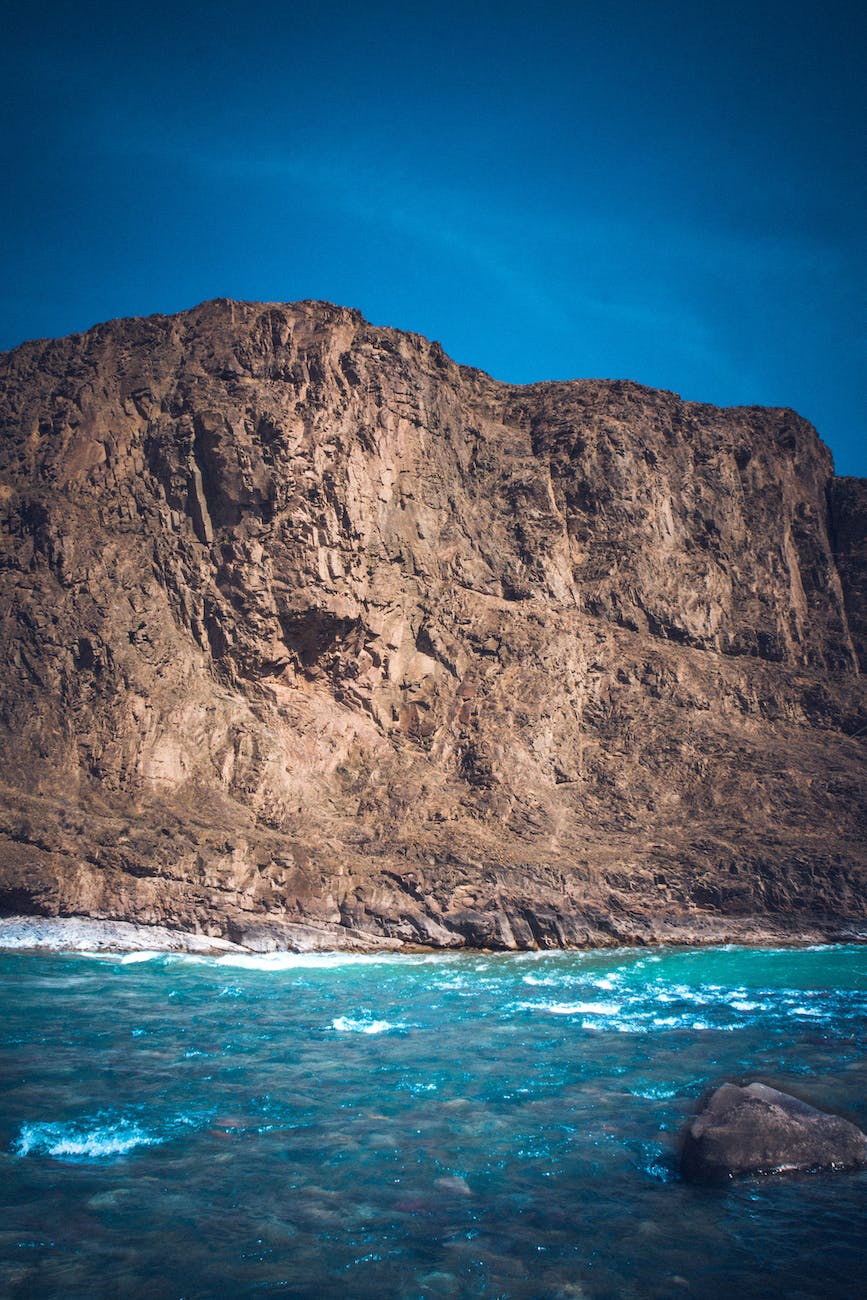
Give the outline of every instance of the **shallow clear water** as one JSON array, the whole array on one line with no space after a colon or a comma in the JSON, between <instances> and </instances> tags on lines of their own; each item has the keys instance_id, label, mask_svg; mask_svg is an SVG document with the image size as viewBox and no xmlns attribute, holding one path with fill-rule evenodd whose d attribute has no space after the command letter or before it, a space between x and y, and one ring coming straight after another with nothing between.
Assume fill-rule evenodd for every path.
<instances>
[{"instance_id":1,"label":"shallow clear water","mask_svg":"<svg viewBox=\"0 0 867 1300\"><path fill-rule=\"evenodd\" d=\"M867 948L841 946L796 951L727 949L567 954L209 958L132 954L125 957L0 954L0 1086L0 1291L5 1296L73 1297L336 1296L362 1297L853 1296L863 1291L866 1174L746 1180L711 1189L683 1185L676 1175L676 1135L705 1088L724 1079L760 1078L867 1125Z\"/></svg>"}]
</instances>

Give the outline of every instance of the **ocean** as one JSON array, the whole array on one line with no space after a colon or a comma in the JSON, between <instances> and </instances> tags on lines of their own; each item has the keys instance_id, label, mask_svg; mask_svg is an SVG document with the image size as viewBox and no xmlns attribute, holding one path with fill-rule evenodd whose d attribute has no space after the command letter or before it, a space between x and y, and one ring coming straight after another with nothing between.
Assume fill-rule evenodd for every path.
<instances>
[{"instance_id":1,"label":"ocean","mask_svg":"<svg viewBox=\"0 0 867 1300\"><path fill-rule=\"evenodd\" d=\"M723 1081L760 1079L867 1126L867 947L838 945L801 949L672 949L490 955L225 955L0 953L0 1293L5 1297L376 1297L534 1297L845 1297L863 1294L867 1248L867 1172L748 1178L709 1188L687 1184L677 1174L677 1137L705 1091Z\"/></svg>"}]
</instances>

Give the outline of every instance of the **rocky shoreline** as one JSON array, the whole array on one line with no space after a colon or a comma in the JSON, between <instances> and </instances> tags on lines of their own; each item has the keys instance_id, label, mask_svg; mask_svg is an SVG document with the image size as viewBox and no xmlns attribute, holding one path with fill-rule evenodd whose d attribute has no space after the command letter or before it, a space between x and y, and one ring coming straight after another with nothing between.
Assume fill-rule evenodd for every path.
<instances>
[{"instance_id":1,"label":"rocky shoreline","mask_svg":"<svg viewBox=\"0 0 867 1300\"><path fill-rule=\"evenodd\" d=\"M248 950L231 942L157 926L144 926L133 923L80 917L49 918L25 916L0 917L0 950L29 950L88 953L93 952L124 953L139 951L180 952L216 955L226 952L243 952Z\"/></svg>"},{"instance_id":2,"label":"rocky shoreline","mask_svg":"<svg viewBox=\"0 0 867 1300\"><path fill-rule=\"evenodd\" d=\"M141 952L189 953L216 956L228 953L292 952L299 953L401 953L456 951L457 947L435 948L332 928L295 925L246 932L246 943L168 927L82 916L42 917L20 915L0 917L0 951L21 950L122 953ZM741 925L714 923L693 930L671 927L664 938L658 938L646 945L617 944L610 941L585 946L591 948L648 946L685 947L725 945L799 947L839 943L867 943L867 929L822 927L776 928L753 922ZM570 951L566 948L549 948L544 951Z\"/></svg>"}]
</instances>

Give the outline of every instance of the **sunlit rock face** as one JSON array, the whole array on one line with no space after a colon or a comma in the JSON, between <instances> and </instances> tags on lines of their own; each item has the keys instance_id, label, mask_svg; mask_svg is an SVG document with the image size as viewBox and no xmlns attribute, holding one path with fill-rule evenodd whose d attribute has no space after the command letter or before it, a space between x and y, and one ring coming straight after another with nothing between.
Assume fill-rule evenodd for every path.
<instances>
[{"instance_id":1,"label":"sunlit rock face","mask_svg":"<svg viewBox=\"0 0 867 1300\"><path fill-rule=\"evenodd\" d=\"M5 911L90 915L199 930L256 945L404 943L514 947L837 932L864 923L865 578L863 481L833 478L832 458L809 425L789 410L711 408L628 383L591 380L514 387L452 362L435 342L367 324L358 313L319 303L268 305L216 301L177 316L117 321L60 341L29 343L0 358L2 558L2 822L0 903Z\"/></svg>"}]
</instances>

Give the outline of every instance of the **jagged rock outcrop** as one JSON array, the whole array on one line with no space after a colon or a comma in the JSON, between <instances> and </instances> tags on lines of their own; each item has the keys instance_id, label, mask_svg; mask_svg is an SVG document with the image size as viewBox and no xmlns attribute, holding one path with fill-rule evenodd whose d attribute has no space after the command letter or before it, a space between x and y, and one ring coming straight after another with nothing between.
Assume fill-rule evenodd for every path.
<instances>
[{"instance_id":1,"label":"jagged rock outcrop","mask_svg":"<svg viewBox=\"0 0 867 1300\"><path fill-rule=\"evenodd\" d=\"M377 936L435 945L527 946L836 932L864 924L865 657L864 482L834 478L831 457L810 426L789 410L711 408L625 382L582 381L513 387L456 364L424 338L369 326L358 313L323 304L267 305L217 301L176 316L117 321L60 341L28 343L0 358L2 625L0 629L0 906L7 912L86 915L189 928L266 947L292 941L292 924L350 943Z\"/></svg>"},{"instance_id":2,"label":"jagged rock outcrop","mask_svg":"<svg viewBox=\"0 0 867 1300\"><path fill-rule=\"evenodd\" d=\"M685 1177L699 1181L716 1181L743 1174L770 1174L855 1169L867 1166L867 1136L849 1120L820 1110L802 1100L756 1081L742 1087L728 1082L717 1088L684 1132L680 1166Z\"/></svg>"}]
</instances>

